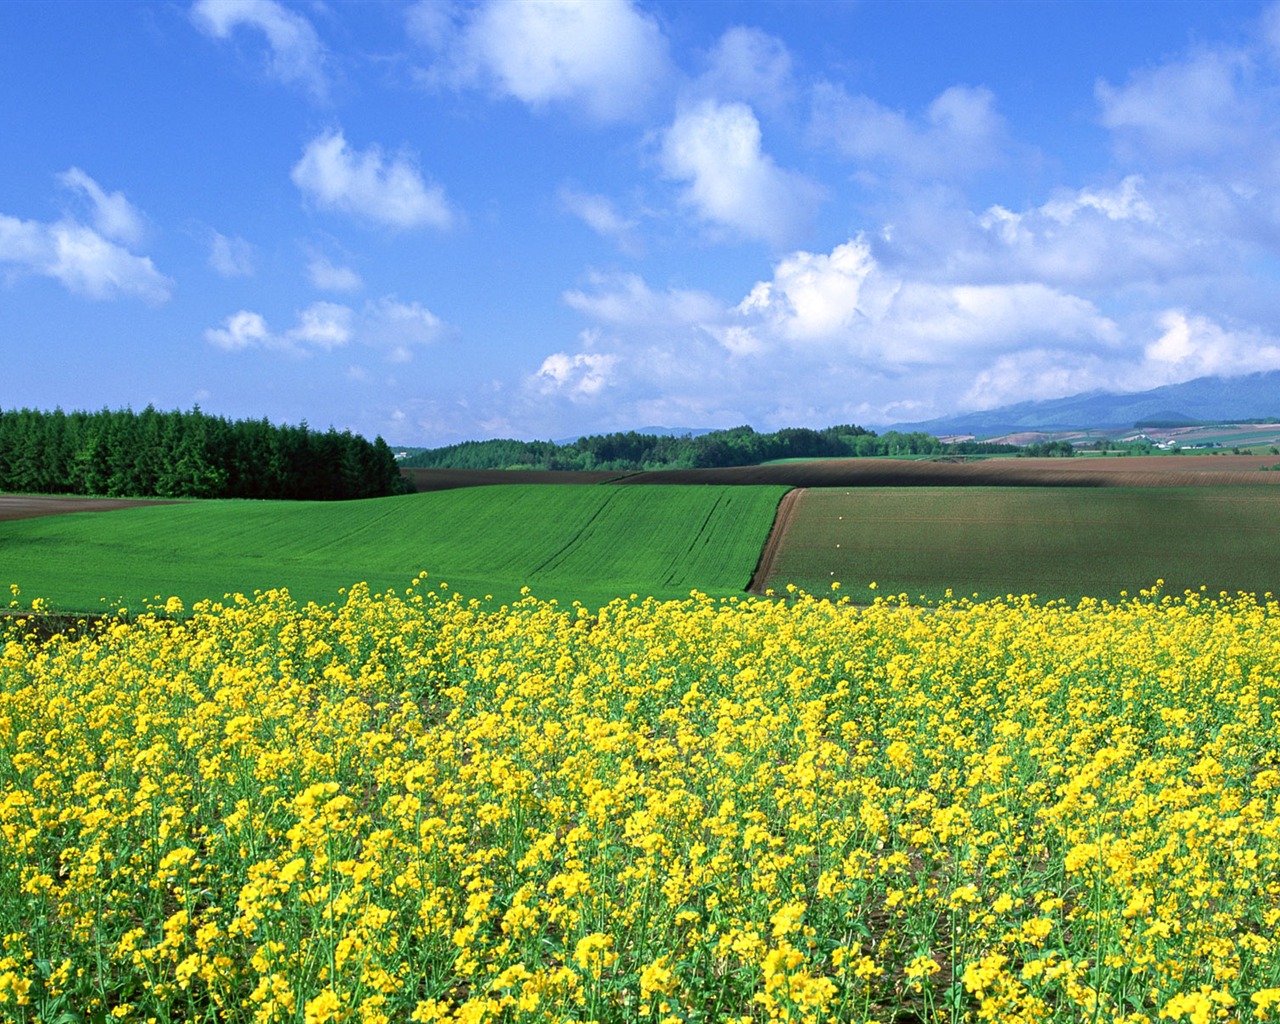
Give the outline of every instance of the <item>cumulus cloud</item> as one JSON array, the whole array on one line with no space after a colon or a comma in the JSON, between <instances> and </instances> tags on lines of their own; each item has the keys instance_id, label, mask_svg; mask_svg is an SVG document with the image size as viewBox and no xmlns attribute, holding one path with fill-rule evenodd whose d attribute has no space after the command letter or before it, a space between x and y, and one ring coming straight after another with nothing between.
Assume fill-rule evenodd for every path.
<instances>
[{"instance_id":1,"label":"cumulus cloud","mask_svg":"<svg viewBox=\"0 0 1280 1024\"><path fill-rule=\"evenodd\" d=\"M454 223L454 214L447 201L442 186L426 184L413 161L403 154L387 161L377 145L363 151L352 150L341 131L330 131L317 136L306 147L302 157L292 170L291 178L304 195L318 207L335 210L386 226L401 229L421 227L448 228Z\"/></svg>"},{"instance_id":2,"label":"cumulus cloud","mask_svg":"<svg viewBox=\"0 0 1280 1024\"><path fill-rule=\"evenodd\" d=\"M558 352L546 357L535 375L535 381L544 392L555 392L573 398L580 398L598 395L608 386L610 374L617 360L614 356L586 353L569 354Z\"/></svg>"},{"instance_id":3,"label":"cumulus cloud","mask_svg":"<svg viewBox=\"0 0 1280 1024\"><path fill-rule=\"evenodd\" d=\"M1232 376L1263 370L1280 369L1280 339L1255 328L1229 328L1207 316L1191 314L1183 309L1174 308L1163 311L1156 320L1160 334L1143 349L1143 379L1160 384L1213 375Z\"/></svg>"},{"instance_id":4,"label":"cumulus cloud","mask_svg":"<svg viewBox=\"0 0 1280 1024\"><path fill-rule=\"evenodd\" d=\"M380 351L389 362L405 362L411 359L414 349L440 340L448 334L448 326L419 303L403 303L392 296L366 302L360 311L342 304L323 301L313 303L298 312L295 325L284 332L273 331L260 313L242 310L225 318L220 327L206 329L203 337L210 344L230 353L257 348L300 354L316 350L331 351L354 343Z\"/></svg>"},{"instance_id":5,"label":"cumulus cloud","mask_svg":"<svg viewBox=\"0 0 1280 1024\"><path fill-rule=\"evenodd\" d=\"M56 279L70 291L93 299L104 300L128 295L156 305L169 299L174 283L158 271L150 258L132 253L128 246L141 238L145 220L120 192L108 193L84 172L74 168L58 176L61 183L89 200L92 227L68 216L52 223L20 219L0 213L0 264L11 267L7 277L26 272Z\"/></svg>"},{"instance_id":6,"label":"cumulus cloud","mask_svg":"<svg viewBox=\"0 0 1280 1024\"><path fill-rule=\"evenodd\" d=\"M943 365L969 359L974 355L1018 348L1040 337L1085 344L1109 344L1117 338L1116 327L1089 302L1039 283L987 285L943 285L902 278L879 267L865 238L856 238L827 253L796 252L777 263L771 280L759 282L733 311L743 328L768 341L766 349L813 347L837 351L883 371L898 371L913 365Z\"/></svg>"},{"instance_id":7,"label":"cumulus cloud","mask_svg":"<svg viewBox=\"0 0 1280 1024\"><path fill-rule=\"evenodd\" d=\"M820 187L799 173L780 168L762 148L761 128L749 105L706 100L681 110L662 140L662 168L670 178L688 182L682 200L703 219L747 237L781 246L792 240L810 223L823 193Z\"/></svg>"},{"instance_id":8,"label":"cumulus cloud","mask_svg":"<svg viewBox=\"0 0 1280 1024\"><path fill-rule=\"evenodd\" d=\"M776 266L771 280L758 283L734 310L742 319L790 341L820 340L852 331L871 320L882 320L902 284L879 270L867 244L861 239L838 246L829 255L798 251L781 260Z\"/></svg>"},{"instance_id":9,"label":"cumulus cloud","mask_svg":"<svg viewBox=\"0 0 1280 1024\"><path fill-rule=\"evenodd\" d=\"M208 328L204 333L205 340L217 347L230 352L239 351L252 347L279 347L274 336L269 330L263 317L258 313L246 310L241 310L225 318L222 328Z\"/></svg>"},{"instance_id":10,"label":"cumulus cloud","mask_svg":"<svg viewBox=\"0 0 1280 1024\"><path fill-rule=\"evenodd\" d=\"M284 83L301 87L320 98L327 93L326 51L313 26L305 17L273 0L198 0L191 9L191 17L195 25L208 36L222 40L228 39L239 27L256 30L265 36L270 52L267 64L270 73Z\"/></svg>"},{"instance_id":11,"label":"cumulus cloud","mask_svg":"<svg viewBox=\"0 0 1280 1024\"><path fill-rule=\"evenodd\" d=\"M215 230L211 232L210 243L209 264L212 269L221 276L227 278L253 276L253 246L242 238L223 235Z\"/></svg>"},{"instance_id":12,"label":"cumulus cloud","mask_svg":"<svg viewBox=\"0 0 1280 1024\"><path fill-rule=\"evenodd\" d=\"M363 286L363 282L359 274L349 267L335 265L325 257L317 256L308 262L308 276L313 286L326 291L351 292L360 290Z\"/></svg>"},{"instance_id":13,"label":"cumulus cloud","mask_svg":"<svg viewBox=\"0 0 1280 1024\"><path fill-rule=\"evenodd\" d=\"M439 7L434 0L423 0L409 15L409 27L420 42L437 52L439 73L454 85L486 84L500 95L513 97L538 110L557 102L575 105L599 121L608 122L634 118L646 108L671 74L667 42L656 21L626 0L488 0L464 15Z\"/></svg>"},{"instance_id":14,"label":"cumulus cloud","mask_svg":"<svg viewBox=\"0 0 1280 1024\"><path fill-rule=\"evenodd\" d=\"M880 266L866 238L856 237L826 252L794 251L776 262L771 273L732 305L700 291L654 290L636 275L593 275L588 288L564 293L566 303L592 321L578 351L557 351L534 377L539 392L583 405L608 386L609 402L639 412L715 416L717 421L782 425L843 417L881 422L944 411L968 388L991 394L1010 381L998 377L1004 359L1017 360L1023 351L1067 352L1098 363L1123 353L1126 340L1120 326L1085 298L1038 283L942 284L905 277Z\"/></svg>"},{"instance_id":15,"label":"cumulus cloud","mask_svg":"<svg viewBox=\"0 0 1280 1024\"><path fill-rule=\"evenodd\" d=\"M344 346L352 340L356 316L353 310L343 305L329 302L315 302L298 313L298 323L289 333L289 340L299 345L329 350Z\"/></svg>"},{"instance_id":16,"label":"cumulus cloud","mask_svg":"<svg viewBox=\"0 0 1280 1024\"><path fill-rule=\"evenodd\" d=\"M956 179L1003 162L1009 143L1006 123L996 110L994 93L983 87L956 85L945 90L930 103L921 117L913 118L902 112L888 108L864 95L851 95L840 85L824 83L815 88L811 130L815 138L834 146L837 151L861 165L880 166L917 178Z\"/></svg>"}]
</instances>

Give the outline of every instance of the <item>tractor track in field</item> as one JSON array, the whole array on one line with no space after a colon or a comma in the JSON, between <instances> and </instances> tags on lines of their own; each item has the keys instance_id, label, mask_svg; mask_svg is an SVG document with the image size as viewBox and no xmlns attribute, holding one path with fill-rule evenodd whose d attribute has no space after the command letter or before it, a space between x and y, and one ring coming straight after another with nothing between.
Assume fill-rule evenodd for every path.
<instances>
[{"instance_id":1,"label":"tractor track in field","mask_svg":"<svg viewBox=\"0 0 1280 1024\"><path fill-rule=\"evenodd\" d=\"M793 520L803 492L805 488L794 488L785 493L779 502L773 523L757 564L746 589L749 594L764 595L764 584L771 574L774 562Z\"/></svg>"}]
</instances>

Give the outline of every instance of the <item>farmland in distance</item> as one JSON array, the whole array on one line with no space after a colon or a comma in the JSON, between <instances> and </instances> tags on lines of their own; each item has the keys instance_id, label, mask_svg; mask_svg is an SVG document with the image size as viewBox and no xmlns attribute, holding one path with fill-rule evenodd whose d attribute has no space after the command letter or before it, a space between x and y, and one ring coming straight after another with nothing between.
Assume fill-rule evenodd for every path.
<instances>
[{"instance_id":1,"label":"farmland in distance","mask_svg":"<svg viewBox=\"0 0 1280 1024\"><path fill-rule=\"evenodd\" d=\"M0 521L0 574L26 597L42 597L61 610L102 611L103 605L139 608L144 601L176 595L185 602L287 586L294 598L325 603L338 598L339 589L364 580L375 590L405 587L421 571L430 572L430 586L443 581L466 596L514 600L526 584L538 597L599 603L634 592L656 597L686 597L693 588L712 594L741 593L751 577L784 487L569 487L516 485L333 503L207 501Z\"/></svg>"},{"instance_id":2,"label":"farmland in distance","mask_svg":"<svg viewBox=\"0 0 1280 1024\"><path fill-rule=\"evenodd\" d=\"M1275 542L1275 523L1280 520L1280 492L1271 487L1203 486L1199 487L915 487L813 488L797 493L773 543L772 561L753 589L783 592L788 583L812 593L827 593L834 580L855 600L865 598L873 581L882 593L905 593L911 598L942 599L949 588L958 597L1034 593L1043 598L1079 599L1086 596L1116 600L1126 588L1131 594L1164 578L1166 593L1206 587L1212 591L1280 592L1280 551Z\"/></svg>"}]
</instances>

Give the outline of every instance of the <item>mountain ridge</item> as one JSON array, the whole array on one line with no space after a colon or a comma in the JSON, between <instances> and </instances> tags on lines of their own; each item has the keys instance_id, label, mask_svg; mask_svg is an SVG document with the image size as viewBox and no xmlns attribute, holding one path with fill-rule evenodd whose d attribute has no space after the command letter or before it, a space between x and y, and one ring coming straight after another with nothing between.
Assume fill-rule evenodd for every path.
<instances>
[{"instance_id":1,"label":"mountain ridge","mask_svg":"<svg viewBox=\"0 0 1280 1024\"><path fill-rule=\"evenodd\" d=\"M966 434L991 435L1033 430L1111 429L1131 427L1137 422L1151 420L1182 420L1225 422L1280 417L1280 370L1262 371L1236 377L1208 376L1138 392L1113 392L1097 389L1057 399L1026 401L985 410L949 415L918 422L896 423L887 429L927 432L936 435Z\"/></svg>"}]
</instances>

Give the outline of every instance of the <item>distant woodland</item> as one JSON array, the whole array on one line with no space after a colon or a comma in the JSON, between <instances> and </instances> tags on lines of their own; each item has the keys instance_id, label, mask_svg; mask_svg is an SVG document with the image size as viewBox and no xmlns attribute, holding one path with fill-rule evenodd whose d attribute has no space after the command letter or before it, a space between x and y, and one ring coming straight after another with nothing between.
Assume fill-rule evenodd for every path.
<instances>
[{"instance_id":1,"label":"distant woodland","mask_svg":"<svg viewBox=\"0 0 1280 1024\"><path fill-rule=\"evenodd\" d=\"M266 421L231 421L200 412L159 412L149 406L144 410L85 412L0 410L0 492L182 498L235 498L328 500L374 497L400 492L404 488L394 454L380 437L373 442L348 432L314 431L305 426L276 426Z\"/></svg>"},{"instance_id":2,"label":"distant woodland","mask_svg":"<svg viewBox=\"0 0 1280 1024\"><path fill-rule=\"evenodd\" d=\"M961 454L987 454L1019 451L1015 446L972 441L946 445L930 434L889 431L882 435L855 425L839 425L824 429L788 428L772 433L758 433L748 425L699 435L666 436L632 432L585 436L572 443L506 440L473 441L414 453L400 462L405 467L467 469L630 470L727 467L753 465L780 459Z\"/></svg>"}]
</instances>

